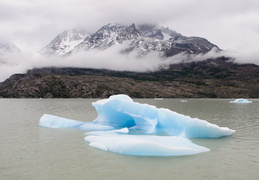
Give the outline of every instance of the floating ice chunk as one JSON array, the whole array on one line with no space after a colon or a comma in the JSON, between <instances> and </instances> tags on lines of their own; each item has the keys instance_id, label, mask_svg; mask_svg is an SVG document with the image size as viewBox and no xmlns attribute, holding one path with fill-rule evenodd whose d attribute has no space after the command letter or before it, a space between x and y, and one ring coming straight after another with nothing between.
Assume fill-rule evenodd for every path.
<instances>
[{"instance_id":1,"label":"floating ice chunk","mask_svg":"<svg viewBox=\"0 0 259 180\"><path fill-rule=\"evenodd\" d=\"M105 131L110 130L114 130L115 128L111 126L105 125L100 124L91 122L86 122L78 121L61 117L47 114L44 114L40 119L39 126L43 127L54 128L69 128L76 127L85 130L90 130L92 131L99 130Z\"/></svg>"},{"instance_id":2,"label":"floating ice chunk","mask_svg":"<svg viewBox=\"0 0 259 180\"><path fill-rule=\"evenodd\" d=\"M154 106L146 104L141 104L133 101L129 96L125 95L116 95L110 97L109 99L105 99L92 103L98 113L98 117L94 121L90 122L82 122L45 114L40 120L40 126L56 128L77 127L84 130L96 130L98 131L111 130L123 128L129 128L130 131L137 130L144 134L161 134L165 135L178 136L190 138L198 137L207 138L216 138L230 135L235 131L230 129L226 127L220 127L216 125L200 119L194 118L177 113L168 109L161 108L157 108Z\"/></svg>"},{"instance_id":3,"label":"floating ice chunk","mask_svg":"<svg viewBox=\"0 0 259 180\"><path fill-rule=\"evenodd\" d=\"M103 125L111 126L115 128L122 128L126 127L132 130L138 130L145 134L163 134L168 135L185 137L192 138L196 137L211 138L216 138L230 135L235 131L230 129L226 127L220 127L216 125L200 119L194 118L177 113L168 109L161 108L157 108L154 106L146 104L142 104L135 102L129 97L126 95L116 95L109 98L92 103L98 113L98 117L92 122Z\"/></svg>"},{"instance_id":4,"label":"floating ice chunk","mask_svg":"<svg viewBox=\"0 0 259 180\"><path fill-rule=\"evenodd\" d=\"M92 147L103 150L123 154L129 155L146 156L179 156L196 154L209 151L209 149L192 143L189 139L181 137L173 136L166 136L144 135L136 135L120 134L104 132L100 132L100 134L94 132L93 135L86 136L85 140L89 142Z\"/></svg>"},{"instance_id":5,"label":"floating ice chunk","mask_svg":"<svg viewBox=\"0 0 259 180\"><path fill-rule=\"evenodd\" d=\"M154 98L154 100L163 100L163 98Z\"/></svg>"},{"instance_id":6,"label":"floating ice chunk","mask_svg":"<svg viewBox=\"0 0 259 180\"><path fill-rule=\"evenodd\" d=\"M215 138L230 135L236 131L225 127L220 127L216 125L200 119L194 118L177 113L168 109L161 108L157 108L151 105L134 102L131 98L126 95L117 95L92 103L98 113L98 117L93 122L84 122L68 119L46 114L43 115L40 120L39 125L43 127L58 128L79 127L77 128L93 131L87 133L86 141L90 142L90 146L107 151L131 155L154 156L174 156L189 155L209 151L207 148L193 144L188 138L200 137L207 138Z\"/></svg>"},{"instance_id":7,"label":"floating ice chunk","mask_svg":"<svg viewBox=\"0 0 259 180\"><path fill-rule=\"evenodd\" d=\"M46 114L44 114L40 119L39 126L51 128L63 128L74 127L78 127L86 123L84 122L78 121L64 118L52 115Z\"/></svg>"},{"instance_id":8,"label":"floating ice chunk","mask_svg":"<svg viewBox=\"0 0 259 180\"><path fill-rule=\"evenodd\" d=\"M242 99L235 99L234 101L230 101L230 103L252 103L252 101L248 101L247 99L240 98Z\"/></svg>"}]
</instances>

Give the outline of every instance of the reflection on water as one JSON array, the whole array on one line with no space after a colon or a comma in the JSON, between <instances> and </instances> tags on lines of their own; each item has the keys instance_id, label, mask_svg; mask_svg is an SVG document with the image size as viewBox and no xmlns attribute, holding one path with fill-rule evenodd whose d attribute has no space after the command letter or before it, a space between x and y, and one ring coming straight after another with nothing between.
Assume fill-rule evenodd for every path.
<instances>
[{"instance_id":1,"label":"reflection on water","mask_svg":"<svg viewBox=\"0 0 259 180\"><path fill-rule=\"evenodd\" d=\"M1 128L0 131L1 138L0 157L0 178L6 180L11 180L15 179L24 180L36 179L39 180L60 179L64 180L99 179L110 179L114 180L127 179L135 180L142 179L179 179L183 180L222 179L259 179L259 175L257 171L259 168L259 100L255 100L250 104L233 104L229 103L229 99L188 99L188 102L183 103L178 99L165 99L158 101L151 99L136 99L137 102L152 104L161 108L168 108L179 113L206 120L221 126L226 126L237 131L235 134L229 137L217 139L191 139L195 143L210 148L210 152L191 156L175 157L143 157L122 155L103 151L92 148L84 140L84 132L77 129L51 129L38 127L38 122L41 116L45 113L56 115L77 120L87 121L91 121L97 117L95 110L90 103L96 100L74 99L53 99L49 100L41 99L0 99Z\"/></svg>"}]
</instances>

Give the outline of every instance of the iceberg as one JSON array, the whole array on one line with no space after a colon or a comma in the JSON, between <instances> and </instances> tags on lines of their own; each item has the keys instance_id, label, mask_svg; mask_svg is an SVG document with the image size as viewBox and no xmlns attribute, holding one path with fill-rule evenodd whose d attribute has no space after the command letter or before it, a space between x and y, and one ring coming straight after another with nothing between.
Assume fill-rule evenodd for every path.
<instances>
[{"instance_id":1,"label":"iceberg","mask_svg":"<svg viewBox=\"0 0 259 180\"><path fill-rule=\"evenodd\" d=\"M189 139L181 137L173 136L166 136L144 135L138 135L120 134L120 131L118 134L114 133L106 132L98 132L100 133L92 132L86 134L90 135L86 137L85 136L85 140L90 143L89 145L95 148L100 149L105 151L109 151L117 153L129 155L144 156L180 156L196 154L209 151L209 149L192 143Z\"/></svg>"},{"instance_id":2,"label":"iceberg","mask_svg":"<svg viewBox=\"0 0 259 180\"><path fill-rule=\"evenodd\" d=\"M235 99L234 101L230 101L230 103L252 103L252 101L248 101L247 99L240 98L242 99Z\"/></svg>"},{"instance_id":3,"label":"iceberg","mask_svg":"<svg viewBox=\"0 0 259 180\"><path fill-rule=\"evenodd\" d=\"M98 124L96 123L90 122L86 122L69 119L53 115L45 114L40 118L39 125L39 126L43 127L52 128L75 128L91 130L104 130L102 131L110 130L114 130L115 128L111 126Z\"/></svg>"},{"instance_id":4,"label":"iceberg","mask_svg":"<svg viewBox=\"0 0 259 180\"><path fill-rule=\"evenodd\" d=\"M85 140L90 143L89 145L96 148L117 153L132 155L151 156L174 156L195 154L203 152L210 151L207 148L193 144L188 138L216 138L232 135L235 131L225 127L219 127L219 126L197 118L192 118L167 109L161 108L146 104L135 102L128 96L123 94L111 96L107 99L103 99L92 103L98 114L97 118L91 122L85 122L68 119L46 114L41 117L39 125L43 127L58 128L67 128L71 127L89 131Z\"/></svg>"},{"instance_id":5,"label":"iceberg","mask_svg":"<svg viewBox=\"0 0 259 180\"><path fill-rule=\"evenodd\" d=\"M39 126L43 127L54 128L63 128L74 127L78 127L84 124L85 124L85 122L73 120L56 116L47 114L44 114L40 119Z\"/></svg>"},{"instance_id":6,"label":"iceberg","mask_svg":"<svg viewBox=\"0 0 259 180\"><path fill-rule=\"evenodd\" d=\"M145 104L141 104L133 101L129 96L123 95L115 95L107 99L99 100L93 104L99 116L91 123L98 124L104 126L109 126L115 128L113 129L129 128L130 131L138 131L144 134L179 136L189 138L218 138L223 136L227 136L231 135L235 131L225 127L220 127L214 124L212 124L204 120L201 120L197 118L193 118L175 112L168 109L160 108L151 105ZM82 129L89 130L91 122L81 126ZM100 129L94 129L97 130L102 130Z\"/></svg>"}]
</instances>

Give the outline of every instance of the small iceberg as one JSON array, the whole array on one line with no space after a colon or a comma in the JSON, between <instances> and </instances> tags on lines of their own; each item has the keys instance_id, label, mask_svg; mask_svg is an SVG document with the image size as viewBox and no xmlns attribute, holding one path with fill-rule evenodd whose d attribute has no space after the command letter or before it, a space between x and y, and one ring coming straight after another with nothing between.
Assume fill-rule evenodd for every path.
<instances>
[{"instance_id":1,"label":"small iceberg","mask_svg":"<svg viewBox=\"0 0 259 180\"><path fill-rule=\"evenodd\" d=\"M163 100L163 98L154 98L154 100Z\"/></svg>"},{"instance_id":2,"label":"small iceberg","mask_svg":"<svg viewBox=\"0 0 259 180\"><path fill-rule=\"evenodd\" d=\"M192 143L188 138L216 138L232 135L235 131L225 127L220 127L207 121L189 117L170 110L169 109L159 108L151 105L134 102L128 95L114 95L107 99L103 99L92 103L98 114L97 118L91 122L85 122L73 120L51 115L45 114L41 118L39 124L42 127L57 128L77 128L88 131L87 136L85 140L90 143L89 145L93 147L107 151L130 155L149 156L178 156L195 154L209 151L209 149Z\"/></svg>"},{"instance_id":3,"label":"small iceberg","mask_svg":"<svg viewBox=\"0 0 259 180\"><path fill-rule=\"evenodd\" d=\"M247 99L240 98L242 99L235 99L234 101L230 101L230 103L252 103L252 101L248 101Z\"/></svg>"}]
</instances>

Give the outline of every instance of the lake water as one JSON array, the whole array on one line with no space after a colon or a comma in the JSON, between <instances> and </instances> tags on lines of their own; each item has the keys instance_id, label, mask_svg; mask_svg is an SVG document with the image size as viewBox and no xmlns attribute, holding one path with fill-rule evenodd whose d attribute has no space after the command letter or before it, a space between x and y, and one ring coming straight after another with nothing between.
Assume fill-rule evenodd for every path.
<instances>
[{"instance_id":1,"label":"lake water","mask_svg":"<svg viewBox=\"0 0 259 180\"><path fill-rule=\"evenodd\" d=\"M156 106L170 109L179 113L202 119L221 126L226 126L237 131L233 136L217 139L192 139L193 142L211 149L210 152L203 153L196 155L177 157L143 157L123 155L110 152L101 151L91 147L84 140L84 131L76 129L54 129L38 127L38 123L41 116L45 113L83 121L91 121L97 117L96 110L90 105L95 100L83 99L0 99L0 120L1 124L0 129L0 180L82 180L86 179L97 180L119 180L123 179L132 180L146 179L153 180L165 180L169 179L180 180L219 180L223 179L238 180L255 180L259 178L259 99L255 100L250 104L235 104L229 103L230 99L188 99L188 102L180 102L180 99L166 99L162 100L144 99L134 99L138 102L151 104Z\"/></svg>"}]
</instances>

